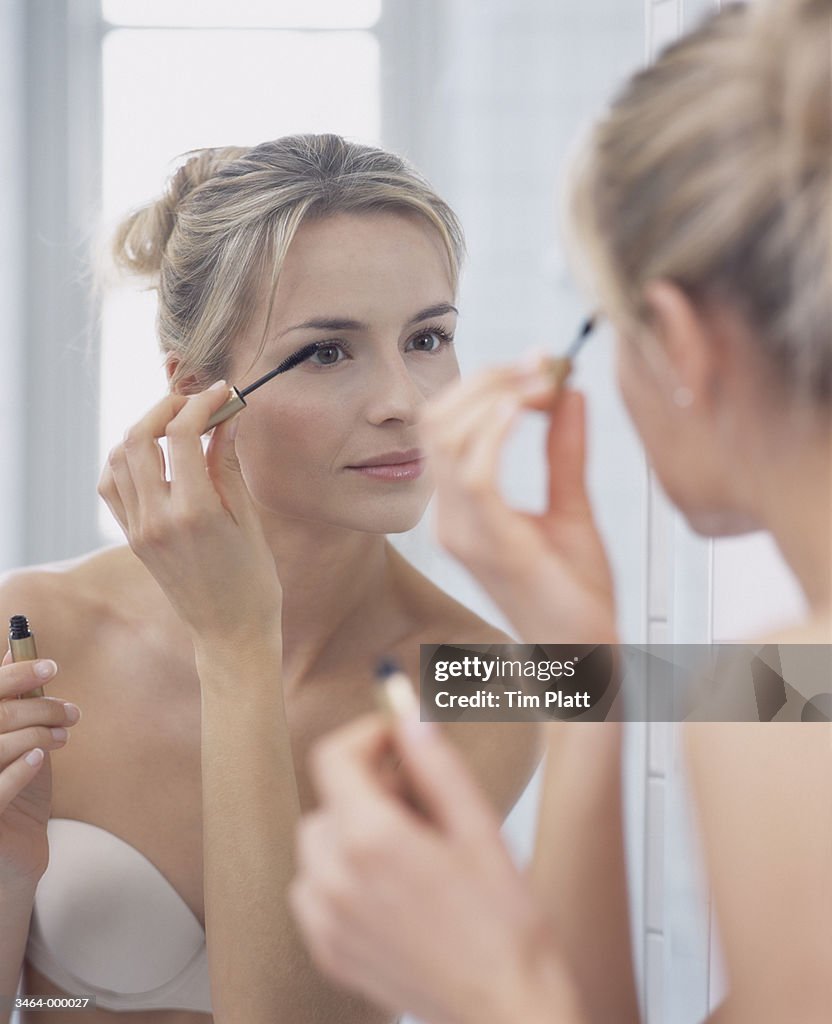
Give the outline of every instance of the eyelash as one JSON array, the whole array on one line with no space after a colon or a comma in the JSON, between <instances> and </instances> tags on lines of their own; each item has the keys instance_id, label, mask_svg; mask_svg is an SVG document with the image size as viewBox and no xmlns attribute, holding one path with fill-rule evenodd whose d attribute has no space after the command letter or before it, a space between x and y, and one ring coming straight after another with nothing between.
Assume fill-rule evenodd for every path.
<instances>
[{"instance_id":1,"label":"eyelash","mask_svg":"<svg viewBox=\"0 0 832 1024\"><path fill-rule=\"evenodd\" d=\"M436 325L422 329L408 339L408 344L417 339L432 335L436 336L441 340L438 348L424 354L435 355L442 349L453 343L454 336L441 326ZM315 353L310 354L304 362L310 363L322 370L339 364L345 360L339 359L335 362L327 364L317 363L311 363L314 357L321 349L336 348L350 356L353 349L348 341L334 341L324 341L317 343Z\"/></svg>"}]
</instances>

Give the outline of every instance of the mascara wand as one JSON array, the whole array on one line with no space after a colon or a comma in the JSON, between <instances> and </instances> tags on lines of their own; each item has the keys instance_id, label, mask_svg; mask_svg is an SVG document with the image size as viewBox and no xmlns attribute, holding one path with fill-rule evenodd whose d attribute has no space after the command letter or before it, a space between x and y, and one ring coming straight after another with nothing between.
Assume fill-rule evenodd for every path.
<instances>
[{"instance_id":1,"label":"mascara wand","mask_svg":"<svg viewBox=\"0 0 832 1024\"><path fill-rule=\"evenodd\" d=\"M245 388L240 390L232 385L229 390L229 396L225 403L211 416L205 429L204 433L231 417L247 405L245 397L278 375L287 372L305 360L320 348L325 347L325 343L317 342L305 346L290 356L273 369Z\"/></svg>"},{"instance_id":2,"label":"mascara wand","mask_svg":"<svg viewBox=\"0 0 832 1024\"><path fill-rule=\"evenodd\" d=\"M597 313L587 318L582 325L577 335L564 355L552 358L547 361L547 368L554 379L555 386L557 391L561 389L572 371L575 357L591 335L597 325L599 318Z\"/></svg>"},{"instance_id":3,"label":"mascara wand","mask_svg":"<svg viewBox=\"0 0 832 1024\"><path fill-rule=\"evenodd\" d=\"M573 360L597 325L598 318L597 314L593 314L584 321L578 334L573 342L565 354L563 358Z\"/></svg>"}]
</instances>

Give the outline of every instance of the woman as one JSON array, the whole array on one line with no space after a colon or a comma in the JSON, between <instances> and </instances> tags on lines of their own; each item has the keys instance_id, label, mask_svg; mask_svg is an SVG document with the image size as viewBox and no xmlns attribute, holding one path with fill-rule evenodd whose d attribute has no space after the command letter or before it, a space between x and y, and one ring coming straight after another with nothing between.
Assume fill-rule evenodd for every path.
<instances>
[{"instance_id":1,"label":"woman","mask_svg":"<svg viewBox=\"0 0 832 1024\"><path fill-rule=\"evenodd\" d=\"M287 908L295 823L313 801L304 755L314 738L372 707L372 672L381 655L393 656L415 674L420 642L490 642L503 636L432 585L392 549L385 535L415 526L432 490L415 434L420 407L459 376L453 349L455 290L462 243L459 225L447 205L398 157L331 136L298 136L243 149L201 150L178 169L164 197L131 215L115 237L115 259L159 289L158 329L172 392L133 427L111 454L99 488L131 541L65 564L18 572L2 588L5 613L26 612L36 629L40 647L60 664L60 692L83 708L83 723L57 763L47 838L49 752L62 744L38 742L47 753L45 769L14 767L22 786L0 819L0 863L11 882L3 919L16 921L17 933L2 939L18 957L27 946L24 994L96 993L99 1008L130 1011L134 1024L195 1024L213 1011L223 1020L382 1022L391 1017L323 980L309 961ZM451 733L502 815L513 803L535 765L538 745L529 730L456 725ZM227 381L246 385L310 342L318 347L304 362L251 395L244 413L216 430L205 455L199 440L211 415L227 398ZM9 717L10 729L44 720L46 704L34 698ZM278 950L279 962L263 974L258 950ZM171 483L165 481L159 437L167 434ZM71 1012L76 1024L100 1019L97 1011ZM268 865L255 858L261 842L271 851Z\"/></svg>"},{"instance_id":2,"label":"woman","mask_svg":"<svg viewBox=\"0 0 832 1024\"><path fill-rule=\"evenodd\" d=\"M622 394L663 488L698 532L714 536L768 529L800 582L810 611L802 625L769 638L772 642L832 642L832 9L831 0L772 0L723 10L633 78L597 126L572 189L573 226L593 268L602 307L616 329L618 376ZM322 807L302 821L292 904L316 961L334 978L392 1009L408 1010L432 1024L635 1020L621 871L611 873L610 848L620 851L618 732L614 725L560 726L550 749L532 878L519 876L501 845L496 820L461 762L434 729L414 721L394 730L370 715L316 746L313 764ZM748 1023L829 1020L832 1015L832 751L828 724L703 724L687 726L688 747L730 988L730 995L713 1020ZM615 634L615 611L584 485L584 416L581 396L566 392L550 417L550 510L536 519L506 507L495 484L503 437L521 409L536 406L531 375L509 367L454 388L428 408L423 436L437 475L439 536L487 588L523 638L568 643ZM416 817L378 778L378 760L392 745L425 814ZM412 896L429 857L434 899ZM347 825L359 816L373 840L359 843ZM540 395L547 395L546 375L538 370Z\"/></svg>"}]
</instances>

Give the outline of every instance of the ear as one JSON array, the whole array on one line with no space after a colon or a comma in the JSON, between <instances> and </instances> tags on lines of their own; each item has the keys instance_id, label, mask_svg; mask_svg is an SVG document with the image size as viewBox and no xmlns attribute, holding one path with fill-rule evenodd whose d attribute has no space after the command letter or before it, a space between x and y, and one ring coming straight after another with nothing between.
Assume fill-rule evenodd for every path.
<instances>
[{"instance_id":1,"label":"ear","mask_svg":"<svg viewBox=\"0 0 832 1024\"><path fill-rule=\"evenodd\" d=\"M175 393L186 395L198 393L205 389L206 386L197 375L193 374L178 381L175 387ZM169 385L181 362L181 359L173 354L168 354L165 361L165 369Z\"/></svg>"},{"instance_id":2,"label":"ear","mask_svg":"<svg viewBox=\"0 0 832 1024\"><path fill-rule=\"evenodd\" d=\"M715 388L718 381L721 348L712 318L692 301L684 291L672 282L664 280L656 280L648 283L644 291L644 298L650 325L655 358L660 364L658 368L668 390L671 401L677 389L687 389L691 404L709 404L715 396Z\"/></svg>"}]
</instances>

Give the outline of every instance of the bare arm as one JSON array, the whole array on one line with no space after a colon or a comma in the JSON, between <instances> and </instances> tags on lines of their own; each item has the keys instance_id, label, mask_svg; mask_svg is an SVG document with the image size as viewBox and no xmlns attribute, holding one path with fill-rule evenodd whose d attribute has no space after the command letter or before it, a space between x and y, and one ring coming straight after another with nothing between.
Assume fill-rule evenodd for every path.
<instances>
[{"instance_id":1,"label":"bare arm","mask_svg":"<svg viewBox=\"0 0 832 1024\"><path fill-rule=\"evenodd\" d=\"M28 937L29 926L34 901L35 889L30 887L0 892L0 919L3 923L0 933L0 1024L8 1024L11 1012L12 1002L16 992Z\"/></svg>"},{"instance_id":2,"label":"bare arm","mask_svg":"<svg viewBox=\"0 0 832 1024\"><path fill-rule=\"evenodd\" d=\"M281 589L271 550L236 456L233 425L227 421L216 428L205 452L199 439L228 392L222 385L191 397L169 394L128 431L124 441L111 451L99 487L134 551L157 581L193 642L201 687L204 874L207 943L212 997L217 1024L273 1024L276 1014L287 1024L324 1020L337 1024L379 1024L387 1018L335 989L312 969L288 911L287 888L293 869L292 845L299 815L299 801L282 688ZM160 479L160 436L167 435L172 480Z\"/></svg>"},{"instance_id":3,"label":"bare arm","mask_svg":"<svg viewBox=\"0 0 832 1024\"><path fill-rule=\"evenodd\" d=\"M600 1023L614 1020L621 1023L640 1020L633 970L624 851L621 788L621 727L616 723L598 723L553 723L546 726L548 735L546 768L531 881L542 901L579 990L589 1021Z\"/></svg>"},{"instance_id":4,"label":"bare arm","mask_svg":"<svg viewBox=\"0 0 832 1024\"><path fill-rule=\"evenodd\" d=\"M300 808L280 678L281 654L279 640L270 649L264 644L241 660L239 652L197 646L197 664L202 684L202 753L205 910L212 995L216 1023L273 1024L277 1013L284 1024L306 1024L317 1020L341 1024L387 1024L391 1017L329 982L312 965L288 907L287 890L294 871L294 839Z\"/></svg>"}]
</instances>

